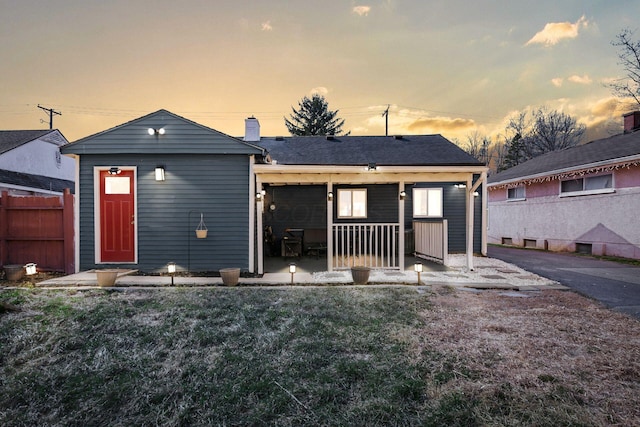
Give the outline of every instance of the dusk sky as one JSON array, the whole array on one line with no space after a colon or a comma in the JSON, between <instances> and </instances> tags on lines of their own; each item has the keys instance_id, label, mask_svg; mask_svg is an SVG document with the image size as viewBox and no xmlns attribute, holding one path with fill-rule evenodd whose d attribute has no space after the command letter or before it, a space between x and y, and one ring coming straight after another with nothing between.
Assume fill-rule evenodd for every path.
<instances>
[{"instance_id":1,"label":"dusk sky","mask_svg":"<svg viewBox=\"0 0 640 427\"><path fill-rule=\"evenodd\" d=\"M60 111L53 124L70 142L163 108L235 137L244 135L244 118L253 115L260 120L262 136L288 135L283 119L302 97L317 92L326 96L330 109L338 111L351 135L384 135L383 111L390 105L389 134L439 134L463 140L474 131L494 136L502 132L509 117L520 111L543 106L564 111L598 132L590 132L590 137L621 130L621 115L632 107L618 103L605 83L625 75L617 62L617 48L610 44L623 28L638 29L639 0L444 0L300 1L132 0L49 0L0 0L0 130L47 129L48 117L37 104Z\"/></svg>"}]
</instances>

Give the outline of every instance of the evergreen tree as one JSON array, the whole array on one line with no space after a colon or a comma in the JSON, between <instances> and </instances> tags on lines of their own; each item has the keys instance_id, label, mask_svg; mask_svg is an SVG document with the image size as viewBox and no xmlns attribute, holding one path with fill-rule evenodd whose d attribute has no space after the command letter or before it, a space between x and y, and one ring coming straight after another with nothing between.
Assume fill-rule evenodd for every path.
<instances>
[{"instance_id":1,"label":"evergreen tree","mask_svg":"<svg viewBox=\"0 0 640 427\"><path fill-rule=\"evenodd\" d=\"M507 144L507 148L503 163L498 166L498 172L505 170L524 162L524 161L528 160L527 156L525 152L524 142L520 134L518 132Z\"/></svg>"},{"instance_id":2,"label":"evergreen tree","mask_svg":"<svg viewBox=\"0 0 640 427\"><path fill-rule=\"evenodd\" d=\"M342 127L344 124L344 120L337 117L338 110L332 111L328 109L328 104L324 96L318 94L314 94L311 99L305 96L302 100L298 102L299 109L292 108L293 112L288 120L285 116L285 124L289 132L295 136L324 135L339 135L343 133ZM350 133L349 131L345 136Z\"/></svg>"}]
</instances>

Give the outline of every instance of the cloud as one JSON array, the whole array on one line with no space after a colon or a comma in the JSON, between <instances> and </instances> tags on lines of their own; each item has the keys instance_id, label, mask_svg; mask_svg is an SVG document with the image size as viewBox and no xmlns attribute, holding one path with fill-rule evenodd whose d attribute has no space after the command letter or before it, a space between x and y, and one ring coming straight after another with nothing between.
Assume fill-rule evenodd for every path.
<instances>
[{"instance_id":1,"label":"cloud","mask_svg":"<svg viewBox=\"0 0 640 427\"><path fill-rule=\"evenodd\" d=\"M359 6L354 6L352 10L353 12L354 13L359 15L360 16L367 16L371 9L371 6L361 5Z\"/></svg>"},{"instance_id":2,"label":"cloud","mask_svg":"<svg viewBox=\"0 0 640 427\"><path fill-rule=\"evenodd\" d=\"M587 85L592 83L592 79L587 75L580 76L576 75L573 75L568 78L568 80L574 83Z\"/></svg>"},{"instance_id":3,"label":"cloud","mask_svg":"<svg viewBox=\"0 0 640 427\"><path fill-rule=\"evenodd\" d=\"M563 83L563 78L559 77L557 78L553 78L551 81L553 85L557 87L561 87Z\"/></svg>"},{"instance_id":4,"label":"cloud","mask_svg":"<svg viewBox=\"0 0 640 427\"><path fill-rule=\"evenodd\" d=\"M261 27L262 31L272 31L273 29L272 25L271 25L270 21L265 21L267 22L262 23Z\"/></svg>"},{"instance_id":5,"label":"cloud","mask_svg":"<svg viewBox=\"0 0 640 427\"><path fill-rule=\"evenodd\" d=\"M475 121L470 119L439 117L434 117L432 118L422 118L415 120L411 123L408 124L407 129L412 132L427 130L431 132L453 132L467 130L476 126Z\"/></svg>"},{"instance_id":6,"label":"cloud","mask_svg":"<svg viewBox=\"0 0 640 427\"><path fill-rule=\"evenodd\" d=\"M525 45L540 44L548 47L556 44L565 39L572 39L577 37L581 28L585 28L589 25L589 21L583 16L575 23L565 22L547 23L542 30L535 34Z\"/></svg>"},{"instance_id":7,"label":"cloud","mask_svg":"<svg viewBox=\"0 0 640 427\"><path fill-rule=\"evenodd\" d=\"M329 90L325 87L320 86L312 89L311 88L310 95L317 94L325 96L329 93Z\"/></svg>"}]
</instances>

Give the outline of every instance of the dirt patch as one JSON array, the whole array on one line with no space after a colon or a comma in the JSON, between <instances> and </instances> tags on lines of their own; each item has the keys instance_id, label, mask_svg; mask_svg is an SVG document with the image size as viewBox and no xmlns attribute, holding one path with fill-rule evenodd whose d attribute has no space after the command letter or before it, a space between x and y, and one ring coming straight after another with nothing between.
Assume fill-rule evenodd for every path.
<instances>
[{"instance_id":1,"label":"dirt patch","mask_svg":"<svg viewBox=\"0 0 640 427\"><path fill-rule=\"evenodd\" d=\"M640 418L640 322L626 315L614 312L588 299L571 292L549 290L532 293L530 298L517 298L499 291L466 292L443 288L434 289L433 309L420 313L426 324L420 345L415 349L417 358L425 349L433 348L464 361L466 374L457 375L456 380L443 384L441 392L460 392L485 399L489 396L510 396L509 412L528 405L527 401L519 401L518 396L527 396L527 400L552 401L561 407L563 403L582 406L606 424L625 425L639 425Z\"/></svg>"}]
</instances>

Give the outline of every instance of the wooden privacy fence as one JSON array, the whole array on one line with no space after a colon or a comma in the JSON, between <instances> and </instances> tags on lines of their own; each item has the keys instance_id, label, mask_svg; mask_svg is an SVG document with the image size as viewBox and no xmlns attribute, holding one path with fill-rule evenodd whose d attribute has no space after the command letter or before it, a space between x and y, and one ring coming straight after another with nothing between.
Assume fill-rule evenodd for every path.
<instances>
[{"instance_id":1,"label":"wooden privacy fence","mask_svg":"<svg viewBox=\"0 0 640 427\"><path fill-rule=\"evenodd\" d=\"M46 197L40 196L10 196L7 191L2 192L0 202L0 264L4 265L17 264L36 263L38 270L63 272L69 274L74 272L74 219L73 196L67 188L61 196Z\"/></svg>"}]
</instances>

